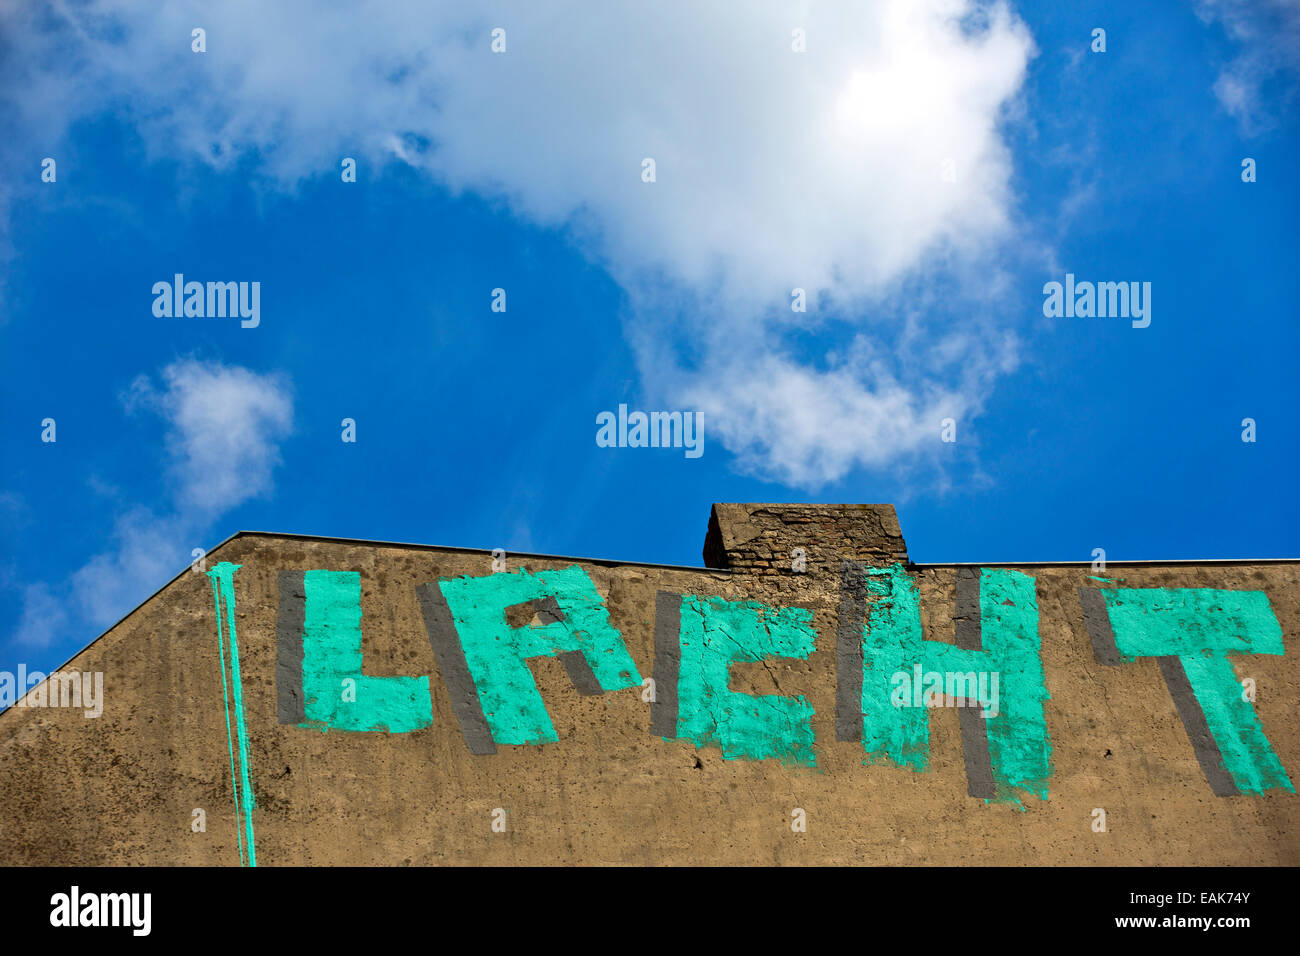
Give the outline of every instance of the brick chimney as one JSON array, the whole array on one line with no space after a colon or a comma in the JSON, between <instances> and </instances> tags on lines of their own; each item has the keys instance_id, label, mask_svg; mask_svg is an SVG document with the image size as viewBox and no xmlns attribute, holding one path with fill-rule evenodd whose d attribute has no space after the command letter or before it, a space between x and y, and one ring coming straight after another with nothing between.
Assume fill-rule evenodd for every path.
<instances>
[{"instance_id":1,"label":"brick chimney","mask_svg":"<svg viewBox=\"0 0 1300 956\"><path fill-rule=\"evenodd\" d=\"M705 566L757 574L793 574L794 548L804 549L807 574L828 571L838 576L845 558L876 565L908 560L905 545L893 506L888 504L764 504L714 503L703 551Z\"/></svg>"}]
</instances>

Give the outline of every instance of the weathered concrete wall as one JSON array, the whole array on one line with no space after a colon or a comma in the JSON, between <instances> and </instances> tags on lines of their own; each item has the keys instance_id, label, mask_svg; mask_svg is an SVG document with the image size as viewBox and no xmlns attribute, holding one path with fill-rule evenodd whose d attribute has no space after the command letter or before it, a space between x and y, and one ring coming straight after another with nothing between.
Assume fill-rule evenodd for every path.
<instances>
[{"instance_id":1,"label":"weathered concrete wall","mask_svg":"<svg viewBox=\"0 0 1300 956\"><path fill-rule=\"evenodd\" d=\"M186 573L63 668L106 675L102 717L65 707L12 707L0 717L0 863L261 864L607 863L1300 864L1300 817L1292 778L1300 762L1300 667L1289 645L1300 628L1298 562L991 567L910 567L892 507L736 505L715 507L701 570L506 556L502 572L481 552L241 534L210 555L208 573ZM981 697L982 707L896 706L924 700L898 679L933 673L989 677L956 697ZM204 810L206 829L194 832L195 809Z\"/></svg>"}]
</instances>

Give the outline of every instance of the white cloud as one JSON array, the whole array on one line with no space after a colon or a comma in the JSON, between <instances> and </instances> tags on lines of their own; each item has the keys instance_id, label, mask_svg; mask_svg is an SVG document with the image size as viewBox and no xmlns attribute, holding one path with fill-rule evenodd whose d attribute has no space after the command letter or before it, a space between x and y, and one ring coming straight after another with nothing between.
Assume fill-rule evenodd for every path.
<instances>
[{"instance_id":1,"label":"white cloud","mask_svg":"<svg viewBox=\"0 0 1300 956\"><path fill-rule=\"evenodd\" d=\"M183 358L161 370L161 389L143 375L134 381L123 400L128 411L148 410L161 416L166 424L164 444L169 466L171 508L160 511L141 505L128 508L115 522L112 548L89 559L59 591L41 582L25 589L23 615L13 637L16 643L44 646L59 638L73 623L101 629L111 624L172 577L185 563L218 518L246 501L270 491L280 443L292 429L292 402L287 384L276 375L258 374L240 367Z\"/></svg>"},{"instance_id":2,"label":"white cloud","mask_svg":"<svg viewBox=\"0 0 1300 956\"><path fill-rule=\"evenodd\" d=\"M1282 99L1289 101L1294 94L1296 74L1300 67L1300 0L1197 0L1197 14L1206 22L1219 21L1230 39L1238 46L1238 52L1222 69L1214 85L1214 92L1224 109L1238 121L1246 135L1255 135L1274 128L1280 118L1269 105L1270 97L1264 92L1271 83L1282 86Z\"/></svg>"},{"instance_id":3,"label":"white cloud","mask_svg":"<svg viewBox=\"0 0 1300 956\"><path fill-rule=\"evenodd\" d=\"M46 646L61 637L68 621L68 615L65 602L44 583L36 583L23 589L23 610L14 634L14 642L37 646Z\"/></svg>"},{"instance_id":4,"label":"white cloud","mask_svg":"<svg viewBox=\"0 0 1300 956\"><path fill-rule=\"evenodd\" d=\"M166 389L159 393L146 378L133 381L127 400L128 408L147 404L163 415L169 426L166 441L177 506L199 516L224 513L269 489L273 468L278 462L278 441L288 433L292 420L292 403L286 383L274 375L260 375L243 368L187 359L170 364L161 374Z\"/></svg>"},{"instance_id":5,"label":"white cloud","mask_svg":"<svg viewBox=\"0 0 1300 956\"><path fill-rule=\"evenodd\" d=\"M336 176L340 157L357 156L368 176L383 162L409 162L455 191L474 190L539 223L563 227L630 292L632 339L649 400L674 408L688 397L709 412L708 426L756 472L811 486L936 445L934 412L949 405L973 415L1014 347L1004 317L969 318L970 276L978 297L1015 232L1010 161L998 124L1021 87L1034 43L1006 5L965 0L889 0L877 3L700 2L545 3L403 7L379 2L335 6L300 2L193 5L101 0L61 10L62 29L42 31L33 11L0 13L0 31L25 37L7 71L22 95L14 109L32 128L111 108L135 120L152 154L225 166L256 149L263 174L285 188L310 175ZM962 375L949 377L926 343L949 339L953 322L988 333L969 337ZM905 288L917 276L946 278L951 295L937 317L920 315ZM791 313L788 296L795 286L809 291L809 314ZM497 25L507 30L508 53L491 54L488 34ZM190 52L190 29L206 28L208 53ZM642 158L656 159L657 183L640 181ZM792 52L791 31L806 31L807 53ZM864 335L876 344L869 363L855 345ZM940 178L949 159L957 181Z\"/></svg>"},{"instance_id":6,"label":"white cloud","mask_svg":"<svg viewBox=\"0 0 1300 956\"><path fill-rule=\"evenodd\" d=\"M83 619L97 628L109 626L179 571L196 543L194 536L205 529L192 522L176 516L160 516L145 507L135 507L116 519L113 534L114 548L93 557L71 576L70 592Z\"/></svg>"}]
</instances>

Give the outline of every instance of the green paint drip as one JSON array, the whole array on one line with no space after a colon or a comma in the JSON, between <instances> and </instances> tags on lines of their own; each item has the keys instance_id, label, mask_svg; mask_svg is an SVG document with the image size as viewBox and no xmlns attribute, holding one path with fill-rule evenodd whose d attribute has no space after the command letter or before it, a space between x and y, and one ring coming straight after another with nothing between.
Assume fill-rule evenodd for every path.
<instances>
[{"instance_id":1,"label":"green paint drip","mask_svg":"<svg viewBox=\"0 0 1300 956\"><path fill-rule=\"evenodd\" d=\"M1103 590L1117 651L1128 661L1143 657L1178 656L1229 774L1241 793L1259 794L1269 789L1295 790L1261 726L1252 703L1244 698L1229 656L1249 654L1284 655L1281 627L1264 592L1205 589L1128 588Z\"/></svg>"},{"instance_id":2,"label":"green paint drip","mask_svg":"<svg viewBox=\"0 0 1300 956\"><path fill-rule=\"evenodd\" d=\"M210 576L213 596L219 648L220 663L223 691L223 700L227 733L230 776L232 786L233 808L238 849L241 867L245 865L245 857L240 816L240 806L238 780L235 772L233 734L231 727L229 697L226 673L226 656L224 648L223 630L221 618L221 601L216 576Z\"/></svg>"},{"instance_id":3,"label":"green paint drip","mask_svg":"<svg viewBox=\"0 0 1300 956\"><path fill-rule=\"evenodd\" d=\"M678 682L678 737L692 740L697 747L718 746L725 760L778 758L784 763L816 766L812 720L815 711L802 696L752 695L734 692L729 688L731 664L738 662L758 662L775 657L806 659L815 649L816 634L812 627L812 612L802 608L774 609L754 601L733 601L684 595L681 604L680 646L681 658Z\"/></svg>"},{"instance_id":4,"label":"green paint drip","mask_svg":"<svg viewBox=\"0 0 1300 956\"><path fill-rule=\"evenodd\" d=\"M587 573L578 564L569 568L529 574L526 569L474 578L443 579L438 584L449 606L481 707L495 742L502 744L542 744L559 740L526 661L530 658L580 651L604 692L639 686L642 679L617 629L610 625L605 604ZM554 597L563 619L539 626L510 627L504 614L511 605Z\"/></svg>"},{"instance_id":5,"label":"green paint drip","mask_svg":"<svg viewBox=\"0 0 1300 956\"><path fill-rule=\"evenodd\" d=\"M433 720L429 676L372 676L363 674L361 587L359 573L309 569L304 575L305 595L302 678L305 725L349 731L382 731L404 733L430 726Z\"/></svg>"},{"instance_id":6,"label":"green paint drip","mask_svg":"<svg viewBox=\"0 0 1300 956\"><path fill-rule=\"evenodd\" d=\"M257 867L252 810L256 807L250 780L248 741L244 712L235 617L234 574L242 566L223 561L209 571L210 578L218 587L218 626L220 643L220 606L223 600L226 608L226 629L229 637L231 668L230 688L233 694L239 757L240 787L236 798L242 809L246 834L245 841L249 866ZM223 694L226 690L224 650L222 656L223 678ZM227 695L227 723L229 739L229 695Z\"/></svg>"},{"instance_id":7,"label":"green paint drip","mask_svg":"<svg viewBox=\"0 0 1300 956\"><path fill-rule=\"evenodd\" d=\"M895 675L920 670L948 674L997 673L1000 687L997 715L987 718L986 727L996 800L1021 805L1020 793L1026 792L1047 800L1051 773L1051 745L1044 714L1044 701L1050 698L1043 675L1034 577L1015 571L982 569L980 585L981 651L923 639L918 588L901 564L867 570L867 589L872 601L863 634L863 744L869 763L888 761L915 771L928 770L929 742L928 707L896 706L893 697Z\"/></svg>"}]
</instances>

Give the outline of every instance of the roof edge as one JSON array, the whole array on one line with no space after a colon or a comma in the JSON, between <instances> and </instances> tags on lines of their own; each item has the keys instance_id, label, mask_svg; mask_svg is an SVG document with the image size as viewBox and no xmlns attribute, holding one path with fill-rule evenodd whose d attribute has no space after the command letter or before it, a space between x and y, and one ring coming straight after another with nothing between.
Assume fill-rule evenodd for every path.
<instances>
[{"instance_id":1,"label":"roof edge","mask_svg":"<svg viewBox=\"0 0 1300 956\"><path fill-rule=\"evenodd\" d=\"M407 548L439 552L491 554L493 549L458 547L417 543L265 531L248 529L236 531L205 552L206 557L241 537L275 538L359 545ZM546 560L571 561L610 567L630 566L689 572L730 575L738 573L729 569L585 557L580 556L510 551L513 556ZM1106 560L1108 566L1193 565L1228 565L1300 563L1300 558L1234 558L1230 559L1166 559ZM191 570L191 565L187 565L49 673L61 671ZM949 567L1066 567L1088 565L1089 561L981 562L909 562L908 569L937 569ZM0 712L0 716L14 708L22 697Z\"/></svg>"}]
</instances>

